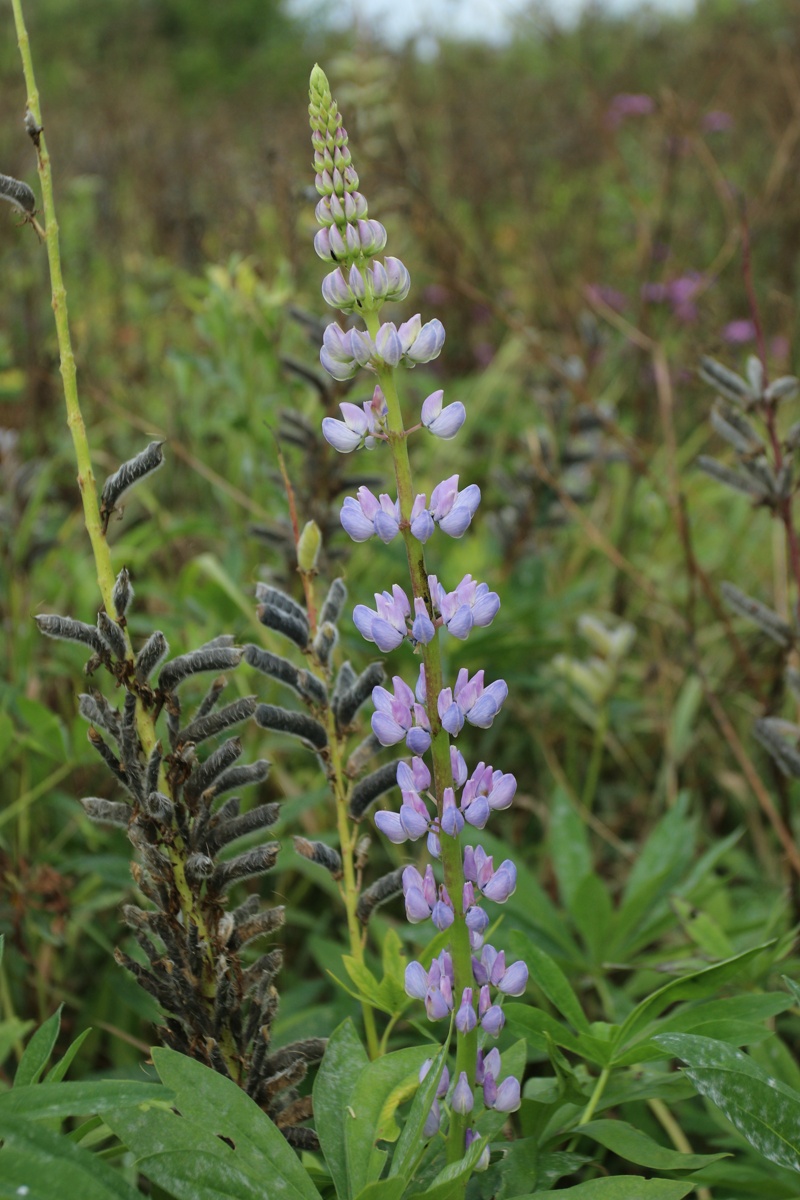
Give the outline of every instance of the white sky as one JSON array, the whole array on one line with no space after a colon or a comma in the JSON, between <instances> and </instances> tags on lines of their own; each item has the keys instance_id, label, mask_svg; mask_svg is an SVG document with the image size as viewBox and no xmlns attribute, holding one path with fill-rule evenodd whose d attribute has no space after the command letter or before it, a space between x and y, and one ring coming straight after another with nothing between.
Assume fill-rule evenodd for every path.
<instances>
[{"instance_id":1,"label":"white sky","mask_svg":"<svg viewBox=\"0 0 800 1200\"><path fill-rule=\"evenodd\" d=\"M370 26L386 41L397 42L411 36L430 38L441 32L479 38L488 41L503 41L509 36L515 18L533 9L530 0L337 0L329 5L330 23L339 27L353 25L356 20ZM540 7L567 24L588 4L588 0L538 0ZM602 0L599 6L617 14L645 7L643 0ZM694 0L650 0L649 7L671 12L688 11L694 7ZM289 0L289 8L299 14L308 15L320 9L325 0Z\"/></svg>"}]
</instances>

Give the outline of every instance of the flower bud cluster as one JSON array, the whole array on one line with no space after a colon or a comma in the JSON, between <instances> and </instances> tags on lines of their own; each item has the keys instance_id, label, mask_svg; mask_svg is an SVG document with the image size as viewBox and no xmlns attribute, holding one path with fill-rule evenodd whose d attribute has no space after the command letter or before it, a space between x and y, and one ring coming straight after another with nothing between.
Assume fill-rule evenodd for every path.
<instances>
[{"instance_id":1,"label":"flower bud cluster","mask_svg":"<svg viewBox=\"0 0 800 1200\"><path fill-rule=\"evenodd\" d=\"M404 438L420 427L445 441L458 435L467 414L460 401L444 406L441 389L424 400L419 425L404 429L394 389L386 385L396 369L433 361L441 351L446 331L437 319L423 323L419 314L400 324L377 324L373 315L385 300L406 297L409 275L400 260L370 261L386 247L384 227L369 219L339 115L323 73L316 67L311 79L311 113L320 229L314 242L319 255L336 266L323 283L324 300L345 312L365 314L366 330L329 325L322 338L321 363L334 379L347 380L363 367L378 373L386 394L378 387L370 406L341 405L343 420L325 419L324 437L342 453L386 439L392 449L399 492L397 499L362 486L342 503L341 525L356 543L377 537L386 544L403 534L416 587L410 597L398 583L375 595L375 608L359 603L352 616L361 635L387 653L407 641L424 659L413 688L399 675L373 688L372 734L383 747L403 742L414 757L397 765L396 779L402 797L398 811L378 811L375 825L392 843L401 844L426 838L432 860L421 870L410 864L401 871L406 915L413 924L430 920L439 932L453 928L453 941L425 968L420 961L407 964L405 992L424 1003L430 1021L453 1018L459 1039L497 1037L504 1026L503 997L523 995L529 974L524 961L507 964L503 952L484 942L490 920L483 903L505 903L516 888L516 867L509 858L497 865L480 844L455 845L467 829L483 830L493 812L509 808L517 788L514 777L480 761L471 773L457 746L449 744L450 780L442 779L442 739L457 738L466 724L489 729L509 691L503 679L486 684L484 671L459 670L454 683L429 695L426 664L432 677L441 678L436 633L443 627L459 640L492 623L501 606L497 594L468 574L449 593L435 575L425 574L422 548L437 528L457 539L467 531L481 501L477 485L459 488L459 475L450 475L427 494L413 495ZM465 1120L475 1107L475 1089L482 1088L484 1107L513 1112L520 1104L519 1081L502 1077L500 1053L478 1051L477 1071L459 1070L452 1086L444 1072L423 1133L430 1137L440 1126L442 1100L450 1093L451 1126L466 1131L466 1146L477 1136ZM423 759L435 741L437 782L433 792L431 771ZM474 1041L460 1041L459 1065L474 1054ZM439 861L446 880L437 879Z\"/></svg>"}]
</instances>

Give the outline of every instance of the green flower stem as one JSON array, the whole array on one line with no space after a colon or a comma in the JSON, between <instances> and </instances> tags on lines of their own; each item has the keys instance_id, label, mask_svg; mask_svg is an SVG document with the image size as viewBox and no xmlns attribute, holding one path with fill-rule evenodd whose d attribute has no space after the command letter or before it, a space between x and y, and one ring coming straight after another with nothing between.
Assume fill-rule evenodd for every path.
<instances>
[{"instance_id":1,"label":"green flower stem","mask_svg":"<svg viewBox=\"0 0 800 1200\"><path fill-rule=\"evenodd\" d=\"M591 1096L583 1113L580 1119L579 1125L583 1125L589 1122L592 1118L596 1110L611 1074L611 1067L609 1066L603 1068L597 1080Z\"/></svg>"},{"instance_id":2,"label":"green flower stem","mask_svg":"<svg viewBox=\"0 0 800 1200\"><path fill-rule=\"evenodd\" d=\"M115 620L117 616L112 597L115 579L110 550L102 525L88 439L79 401L76 367L70 332L66 294L61 267L59 232L56 216L51 168L45 136L42 131L38 136L37 155L45 221L45 238L51 281L52 300L60 357L60 367L67 413L67 422L72 438L78 471L77 477L83 505L85 523L93 553L99 588L106 611ZM37 125L42 125L39 95L36 84L29 41L20 0L11 0L27 95L27 106ZM213 953L206 924L186 879L180 841L176 839L175 847L168 849L182 910L195 922L208 947L208 961L213 973ZM153 717L137 696L136 718L137 730L145 756L149 757L158 740ZM128 657L133 662L134 655L128 631L123 627ZM167 789L166 777L162 766L161 786Z\"/></svg>"},{"instance_id":3,"label":"green flower stem","mask_svg":"<svg viewBox=\"0 0 800 1200\"><path fill-rule=\"evenodd\" d=\"M598 715L597 723L594 731L592 749L589 763L587 769L581 799L581 803L585 809L591 812L599 781L605 747L605 742L609 726L609 710L607 701L604 701Z\"/></svg>"},{"instance_id":4,"label":"green flower stem","mask_svg":"<svg viewBox=\"0 0 800 1200\"><path fill-rule=\"evenodd\" d=\"M423 598L428 609L432 611L422 544L410 534L409 520L415 494L401 409L395 381L395 371L389 368L378 371L378 378L387 403L389 444L392 453L403 525L401 527L405 543L414 598ZM462 909L464 878L462 853L459 840L441 833L440 838L444 882L455 909L455 920L450 930L454 977L454 1006L459 1005L464 987L474 987L469 936ZM444 789L453 785L450 755L450 737L441 725L435 701L443 687L443 678L440 645L437 635L422 651L425 669L435 791L440 819L442 815ZM474 1088L478 1040L476 1031L457 1037L456 1078L462 1071L466 1073L470 1087ZM463 1157L469 1116L452 1112L448 1137L447 1160L454 1163ZM377 313L364 314L370 336L374 339L379 326Z\"/></svg>"}]
</instances>

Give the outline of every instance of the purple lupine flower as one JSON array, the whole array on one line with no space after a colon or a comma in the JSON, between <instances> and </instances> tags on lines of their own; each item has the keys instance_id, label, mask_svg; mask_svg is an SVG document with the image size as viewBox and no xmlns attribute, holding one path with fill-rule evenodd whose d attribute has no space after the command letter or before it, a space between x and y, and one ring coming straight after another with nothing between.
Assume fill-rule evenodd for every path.
<instances>
[{"instance_id":1,"label":"purple lupine flower","mask_svg":"<svg viewBox=\"0 0 800 1200\"><path fill-rule=\"evenodd\" d=\"M517 960L508 967L504 975L498 984L498 989L507 995L516 996L522 996L526 990L529 974L527 964L522 960Z\"/></svg>"},{"instance_id":2,"label":"purple lupine flower","mask_svg":"<svg viewBox=\"0 0 800 1200\"><path fill-rule=\"evenodd\" d=\"M491 1036L498 1036L505 1024L505 1018L502 1008L498 1005L492 1004L489 992L489 985L480 988L478 1009L480 1024L485 1033Z\"/></svg>"},{"instance_id":3,"label":"purple lupine flower","mask_svg":"<svg viewBox=\"0 0 800 1200\"><path fill-rule=\"evenodd\" d=\"M482 1152L474 1168L475 1172L481 1172L487 1170L490 1164L490 1152L488 1144ZM472 1143L481 1138L481 1133L469 1127L465 1134L465 1150L468 1150Z\"/></svg>"},{"instance_id":4,"label":"purple lupine flower","mask_svg":"<svg viewBox=\"0 0 800 1200\"><path fill-rule=\"evenodd\" d=\"M500 608L500 600L496 593L490 591L487 584L474 581L471 575L466 574L454 591L447 593L434 574L428 577L429 588L434 607L442 617L442 622L451 634L461 640L465 639L474 626L483 627L489 626Z\"/></svg>"},{"instance_id":5,"label":"purple lupine flower","mask_svg":"<svg viewBox=\"0 0 800 1200\"><path fill-rule=\"evenodd\" d=\"M455 538L460 538L469 526L480 502L481 494L478 485L472 484L459 492L458 487L459 475L455 474L435 487L430 499L430 509L433 520L446 533Z\"/></svg>"},{"instance_id":6,"label":"purple lupine flower","mask_svg":"<svg viewBox=\"0 0 800 1200\"><path fill-rule=\"evenodd\" d=\"M339 405L342 414L343 420L327 417L322 420L322 432L326 440L340 453L348 453L362 445L369 431L369 421L365 412L357 406L348 402L344 402Z\"/></svg>"},{"instance_id":7,"label":"purple lupine flower","mask_svg":"<svg viewBox=\"0 0 800 1200\"><path fill-rule=\"evenodd\" d=\"M429 831L430 819L425 803L415 790L403 791L403 800L398 814L384 809L376 813L374 818L376 826L395 844L402 844L409 840L416 841Z\"/></svg>"},{"instance_id":8,"label":"purple lupine flower","mask_svg":"<svg viewBox=\"0 0 800 1200\"><path fill-rule=\"evenodd\" d=\"M726 324L721 332L722 339L730 344L738 345L753 341L756 335L755 325L752 320L742 318L730 322Z\"/></svg>"},{"instance_id":9,"label":"purple lupine flower","mask_svg":"<svg viewBox=\"0 0 800 1200\"><path fill-rule=\"evenodd\" d=\"M475 1029L477 1025L477 1018L473 1004L473 990L470 986L463 989L461 1003L455 1017L455 1024L458 1032L465 1035Z\"/></svg>"},{"instance_id":10,"label":"purple lupine flower","mask_svg":"<svg viewBox=\"0 0 800 1200\"><path fill-rule=\"evenodd\" d=\"M466 720L475 727L489 728L508 694L507 684L502 680L497 680L487 687L484 686L484 673L481 669L470 679L466 667L459 671L454 692L449 688L443 689L438 698L438 711L443 727L453 736L457 736Z\"/></svg>"},{"instance_id":11,"label":"purple lupine flower","mask_svg":"<svg viewBox=\"0 0 800 1200\"><path fill-rule=\"evenodd\" d=\"M443 440L449 440L455 437L463 425L466 418L466 410L462 402L456 401L443 408L443 390L439 389L428 396L423 403L421 414L421 423L429 432Z\"/></svg>"},{"instance_id":12,"label":"purple lupine flower","mask_svg":"<svg viewBox=\"0 0 800 1200\"><path fill-rule=\"evenodd\" d=\"M393 676L394 693L379 685L373 689L372 697L376 710L372 717L371 724L376 737L385 746L395 745L404 738L409 749L415 754L424 754L431 743L427 714L423 704L415 701L414 694L399 676Z\"/></svg>"},{"instance_id":13,"label":"purple lupine flower","mask_svg":"<svg viewBox=\"0 0 800 1200\"><path fill-rule=\"evenodd\" d=\"M441 321L435 318L422 325L420 317L418 313L409 321L404 323L400 328L404 344L404 356L408 366L429 362L438 357L445 340L445 331Z\"/></svg>"},{"instance_id":14,"label":"purple lupine flower","mask_svg":"<svg viewBox=\"0 0 800 1200\"><path fill-rule=\"evenodd\" d=\"M411 630L411 636L416 643L429 644L435 635L435 626L431 620L423 598L417 597L414 602L415 615Z\"/></svg>"},{"instance_id":15,"label":"purple lupine flower","mask_svg":"<svg viewBox=\"0 0 800 1200\"><path fill-rule=\"evenodd\" d=\"M390 542L399 530L400 510L398 501L392 502L388 495L382 494L378 499L366 486L360 486L355 497L348 497L344 500L340 515L341 524L352 539L357 542L366 541L377 533L386 542ZM376 521L380 522L380 533Z\"/></svg>"},{"instance_id":16,"label":"purple lupine flower","mask_svg":"<svg viewBox=\"0 0 800 1200\"><path fill-rule=\"evenodd\" d=\"M482 1085L486 1074L492 1074L496 1079L499 1075L501 1068L501 1059L499 1051L495 1046L488 1052L478 1051L476 1067L476 1074L475 1079L478 1086Z\"/></svg>"},{"instance_id":17,"label":"purple lupine flower","mask_svg":"<svg viewBox=\"0 0 800 1200\"><path fill-rule=\"evenodd\" d=\"M521 1092L519 1080L512 1076L508 1076L498 1087L491 1107L500 1112L513 1112L519 1110L521 1103Z\"/></svg>"},{"instance_id":18,"label":"purple lupine flower","mask_svg":"<svg viewBox=\"0 0 800 1200\"><path fill-rule=\"evenodd\" d=\"M441 831L454 838L458 837L464 827L465 818L456 805L453 787L446 787L443 793L443 802L441 822Z\"/></svg>"},{"instance_id":19,"label":"purple lupine flower","mask_svg":"<svg viewBox=\"0 0 800 1200\"><path fill-rule=\"evenodd\" d=\"M449 1087L450 1078L448 1068L445 1066L440 1077L432 1107L425 1124L423 1131L424 1137L431 1137L438 1131L440 1124L440 1109L439 1100L444 1097ZM426 1078L433 1064L433 1059L426 1059L419 1070L419 1079L420 1083Z\"/></svg>"},{"instance_id":20,"label":"purple lupine flower","mask_svg":"<svg viewBox=\"0 0 800 1200\"><path fill-rule=\"evenodd\" d=\"M428 986L428 976L421 963L412 960L407 966L405 970L405 983L404 983L406 994L413 998L424 1000Z\"/></svg>"},{"instance_id":21,"label":"purple lupine flower","mask_svg":"<svg viewBox=\"0 0 800 1200\"><path fill-rule=\"evenodd\" d=\"M465 783L461 799L461 806L466 816L466 810L477 797L485 797L489 808L493 811L504 810L510 806L516 791L517 782L512 773L505 774L498 770L494 771L492 767L480 762Z\"/></svg>"},{"instance_id":22,"label":"purple lupine flower","mask_svg":"<svg viewBox=\"0 0 800 1200\"><path fill-rule=\"evenodd\" d=\"M376 611L362 604L356 606L353 613L353 619L357 629L365 639L375 643L381 651L385 653L399 646L405 639L407 632L407 619L410 615L410 605L405 592L395 583L391 593L385 591L381 594L375 594Z\"/></svg>"},{"instance_id":23,"label":"purple lupine flower","mask_svg":"<svg viewBox=\"0 0 800 1200\"><path fill-rule=\"evenodd\" d=\"M474 1103L474 1099L472 1091L469 1085L466 1072L462 1071L459 1076L451 1099L451 1106L454 1112L464 1115L472 1111Z\"/></svg>"},{"instance_id":24,"label":"purple lupine flower","mask_svg":"<svg viewBox=\"0 0 800 1200\"><path fill-rule=\"evenodd\" d=\"M435 528L433 517L426 506L426 498L424 494L420 494L415 497L410 516L410 529L413 536L423 544L429 539Z\"/></svg>"},{"instance_id":25,"label":"purple lupine flower","mask_svg":"<svg viewBox=\"0 0 800 1200\"><path fill-rule=\"evenodd\" d=\"M714 133L725 132L733 128L734 120L730 113L720 110L713 110L703 115L701 123L701 127L705 133Z\"/></svg>"},{"instance_id":26,"label":"purple lupine flower","mask_svg":"<svg viewBox=\"0 0 800 1200\"><path fill-rule=\"evenodd\" d=\"M508 859L503 861L488 883L481 888L482 892L485 897L498 903L504 903L516 889L516 868L512 860Z\"/></svg>"},{"instance_id":27,"label":"purple lupine flower","mask_svg":"<svg viewBox=\"0 0 800 1200\"><path fill-rule=\"evenodd\" d=\"M613 97L607 108L605 117L606 123L610 128L618 128L626 118L633 116L643 116L651 114L655 108L655 103L649 95L645 94L619 93Z\"/></svg>"},{"instance_id":28,"label":"purple lupine flower","mask_svg":"<svg viewBox=\"0 0 800 1200\"><path fill-rule=\"evenodd\" d=\"M404 761L398 764L396 776L398 784L403 791L412 791L421 792L427 790L431 785L431 778L430 771L422 758L413 757L410 765Z\"/></svg>"},{"instance_id":29,"label":"purple lupine flower","mask_svg":"<svg viewBox=\"0 0 800 1200\"><path fill-rule=\"evenodd\" d=\"M359 365L354 353L352 331L343 331L337 323L331 323L326 328L323 335L323 344L320 354L320 361L325 370L336 380L343 381L352 377L356 372Z\"/></svg>"}]
</instances>

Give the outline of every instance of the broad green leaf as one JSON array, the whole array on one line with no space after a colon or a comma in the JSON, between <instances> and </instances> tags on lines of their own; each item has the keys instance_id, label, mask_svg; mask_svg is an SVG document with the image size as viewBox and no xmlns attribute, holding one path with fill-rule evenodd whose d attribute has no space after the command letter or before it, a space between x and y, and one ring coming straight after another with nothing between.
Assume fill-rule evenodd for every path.
<instances>
[{"instance_id":1,"label":"broad green leaf","mask_svg":"<svg viewBox=\"0 0 800 1200\"><path fill-rule=\"evenodd\" d=\"M585 1135L629 1162L655 1170L671 1171L678 1170L696 1170L728 1156L724 1153L705 1155L684 1153L662 1146L645 1133L624 1121L600 1119L592 1121L575 1129L576 1134Z\"/></svg>"},{"instance_id":2,"label":"broad green leaf","mask_svg":"<svg viewBox=\"0 0 800 1200\"><path fill-rule=\"evenodd\" d=\"M400 1200L407 1186L407 1180L401 1177L390 1179L381 1180L370 1183L359 1193L355 1200Z\"/></svg>"},{"instance_id":3,"label":"broad green leaf","mask_svg":"<svg viewBox=\"0 0 800 1200\"><path fill-rule=\"evenodd\" d=\"M452 1022L447 1039L439 1052L432 1061L429 1071L418 1088L411 1108L393 1156L388 1178L398 1176L407 1180L411 1178L415 1167L424 1151L425 1143L423 1136L424 1125L436 1095L436 1091L447 1060L453 1027Z\"/></svg>"},{"instance_id":4,"label":"broad green leaf","mask_svg":"<svg viewBox=\"0 0 800 1200\"><path fill-rule=\"evenodd\" d=\"M272 1199L285 1191L285 1181L279 1176L254 1177L238 1164L234 1152L222 1158L205 1149L175 1150L145 1156L137 1161L137 1170L179 1200L264 1200L266 1193ZM310 1190L308 1194L320 1199L317 1192L306 1176ZM269 1192L264 1191L268 1182Z\"/></svg>"},{"instance_id":5,"label":"broad green leaf","mask_svg":"<svg viewBox=\"0 0 800 1200\"><path fill-rule=\"evenodd\" d=\"M353 1119L349 1116L350 1098L357 1076L369 1061L352 1023L348 1017L331 1035L313 1087L315 1122L324 1156L340 1200L346 1200L353 1195L348 1186L345 1135L346 1122Z\"/></svg>"},{"instance_id":6,"label":"broad green leaf","mask_svg":"<svg viewBox=\"0 0 800 1200\"><path fill-rule=\"evenodd\" d=\"M747 963L775 944L773 940L743 952L727 960L671 981L647 997L634 1008L620 1028L617 1045L621 1050L627 1047L635 1035L645 1027L671 1004L677 1001L699 999L717 992L721 986L735 977Z\"/></svg>"},{"instance_id":7,"label":"broad green leaf","mask_svg":"<svg viewBox=\"0 0 800 1200\"><path fill-rule=\"evenodd\" d=\"M519 930L513 930L509 936L509 940L513 953L526 962L530 970L531 978L557 1010L572 1026L575 1030L589 1032L589 1023L575 994L566 976L559 965L544 951L529 941Z\"/></svg>"},{"instance_id":8,"label":"broad green leaf","mask_svg":"<svg viewBox=\"0 0 800 1200\"><path fill-rule=\"evenodd\" d=\"M503 1156L496 1168L501 1184L498 1194L499 1197L512 1195L519 1192L520 1187L534 1187L538 1182L537 1174L539 1154L538 1139L531 1137L526 1137L515 1141L504 1148Z\"/></svg>"},{"instance_id":9,"label":"broad green leaf","mask_svg":"<svg viewBox=\"0 0 800 1200\"><path fill-rule=\"evenodd\" d=\"M51 1055L59 1033L62 1004L51 1017L46 1020L32 1036L19 1063L14 1080L13 1087L25 1086L37 1083Z\"/></svg>"},{"instance_id":10,"label":"broad green leaf","mask_svg":"<svg viewBox=\"0 0 800 1200\"><path fill-rule=\"evenodd\" d=\"M706 954L712 957L723 959L731 956L734 950L729 938L710 914L702 910L697 909L694 905L680 897L674 897L672 903L682 928L693 943Z\"/></svg>"},{"instance_id":11,"label":"broad green leaf","mask_svg":"<svg viewBox=\"0 0 800 1200\"><path fill-rule=\"evenodd\" d=\"M349 1116L345 1118L345 1142L347 1157L348 1181L352 1197L379 1177L387 1153L376 1146L381 1120L385 1121L387 1100L406 1084L417 1083L419 1070L428 1055L426 1047L411 1047L385 1056L363 1067L357 1078L349 1099Z\"/></svg>"},{"instance_id":12,"label":"broad green leaf","mask_svg":"<svg viewBox=\"0 0 800 1200\"><path fill-rule=\"evenodd\" d=\"M647 1179L633 1176L623 1177L600 1178L558 1191L559 1200L623 1200L680 1200L694 1190L695 1184L659 1179ZM513 1200L552 1200L553 1193L549 1191L538 1191L527 1195L509 1198Z\"/></svg>"},{"instance_id":13,"label":"broad green leaf","mask_svg":"<svg viewBox=\"0 0 800 1200\"><path fill-rule=\"evenodd\" d=\"M365 964L357 961L354 957L347 955L342 955L342 962L347 972L357 989L359 999L365 1000L374 1007L390 1015L397 1011L390 997L390 989L382 982L378 980Z\"/></svg>"},{"instance_id":14,"label":"broad green leaf","mask_svg":"<svg viewBox=\"0 0 800 1200\"><path fill-rule=\"evenodd\" d=\"M800 1173L800 1093L786 1084L774 1079L745 1054L713 1039L681 1034L665 1034L658 1041L687 1064L685 1071L699 1092L712 1101L755 1149L767 1159Z\"/></svg>"},{"instance_id":15,"label":"broad green leaf","mask_svg":"<svg viewBox=\"0 0 800 1200\"><path fill-rule=\"evenodd\" d=\"M61 1059L51 1068L46 1077L47 1083L57 1083L64 1079L65 1075L82 1045L91 1032L91 1028L84 1031L74 1039Z\"/></svg>"},{"instance_id":16,"label":"broad green leaf","mask_svg":"<svg viewBox=\"0 0 800 1200\"><path fill-rule=\"evenodd\" d=\"M140 1194L117 1172L96 1156L74 1143L68 1138L30 1121L27 1117L13 1116L5 1111L0 1114L0 1139L4 1143L0 1152L0 1196L18 1197L25 1194L29 1200L53 1200L55 1183L60 1197L78 1197L82 1200L140 1200Z\"/></svg>"},{"instance_id":17,"label":"broad green leaf","mask_svg":"<svg viewBox=\"0 0 800 1200\"><path fill-rule=\"evenodd\" d=\"M91 1082L66 1082L33 1084L9 1090L0 1094L0 1120L4 1119L6 1114L36 1120L99 1113L145 1103L169 1103L172 1099L172 1092L157 1084L141 1083L137 1081L100 1080Z\"/></svg>"},{"instance_id":18,"label":"broad green leaf","mask_svg":"<svg viewBox=\"0 0 800 1200\"><path fill-rule=\"evenodd\" d=\"M667 744L673 764L680 765L685 758L697 735L697 713L704 698L703 687L699 677L690 674L686 679L673 705L672 716L667 737Z\"/></svg>"},{"instance_id":19,"label":"broad green leaf","mask_svg":"<svg viewBox=\"0 0 800 1200\"><path fill-rule=\"evenodd\" d=\"M683 1005L663 1019L659 1027L659 1033L676 1032L688 1032L698 1025L716 1021L764 1021L785 1011L792 1006L792 998L783 992L758 993L752 992L691 1005Z\"/></svg>"},{"instance_id":20,"label":"broad green leaf","mask_svg":"<svg viewBox=\"0 0 800 1200\"><path fill-rule=\"evenodd\" d=\"M162 1082L174 1092L176 1106L183 1116L202 1126L210 1136L228 1136L236 1146L240 1164L249 1166L259 1176L269 1178L273 1189L297 1200L318 1200L318 1195L296 1155L282 1134L250 1097L231 1080L177 1052L164 1048L152 1050L152 1058Z\"/></svg>"},{"instance_id":21,"label":"broad green leaf","mask_svg":"<svg viewBox=\"0 0 800 1200\"><path fill-rule=\"evenodd\" d=\"M407 959L402 950L402 943L395 929L390 927L384 936L382 948L382 962L384 977L381 982L384 995L394 1012L401 1012L409 1005L410 999L406 994L404 984Z\"/></svg>"},{"instance_id":22,"label":"broad green leaf","mask_svg":"<svg viewBox=\"0 0 800 1200\"><path fill-rule=\"evenodd\" d=\"M564 790L558 786L553 793L550 814L550 848L560 896L569 912L574 915L574 902L577 891L586 877L592 873L592 860L586 828Z\"/></svg>"},{"instance_id":23,"label":"broad green leaf","mask_svg":"<svg viewBox=\"0 0 800 1200\"><path fill-rule=\"evenodd\" d=\"M789 977L785 975L781 975L782 980L789 990L795 1005L800 1006L800 985Z\"/></svg>"}]
</instances>

